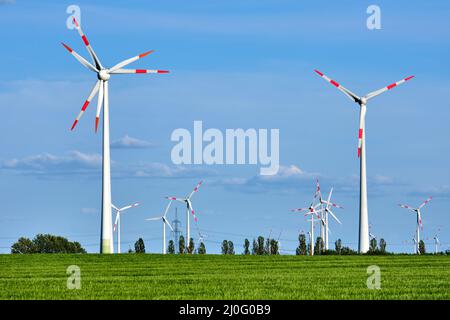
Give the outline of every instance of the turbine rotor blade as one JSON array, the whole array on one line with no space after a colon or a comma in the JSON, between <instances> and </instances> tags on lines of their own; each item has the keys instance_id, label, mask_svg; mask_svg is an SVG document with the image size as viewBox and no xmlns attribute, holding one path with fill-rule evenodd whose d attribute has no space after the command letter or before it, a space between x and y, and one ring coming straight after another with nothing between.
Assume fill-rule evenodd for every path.
<instances>
[{"instance_id":1,"label":"turbine rotor blade","mask_svg":"<svg viewBox=\"0 0 450 320\"><path fill-rule=\"evenodd\" d=\"M431 195L430 197L423 202L418 208L419 209L420 209L430 202L432 199Z\"/></svg>"},{"instance_id":2,"label":"turbine rotor blade","mask_svg":"<svg viewBox=\"0 0 450 320\"><path fill-rule=\"evenodd\" d=\"M91 56L95 64L97 69L99 70L103 69L103 67L100 61L95 53L93 49L82 30L81 27L75 18L74 16L73 18L73 22L77 30L85 45L87 50Z\"/></svg>"},{"instance_id":3,"label":"turbine rotor blade","mask_svg":"<svg viewBox=\"0 0 450 320\"><path fill-rule=\"evenodd\" d=\"M188 197L189 200L193 195L194 193L198 191L203 182L203 180L199 182L193 190Z\"/></svg>"},{"instance_id":4,"label":"turbine rotor blade","mask_svg":"<svg viewBox=\"0 0 450 320\"><path fill-rule=\"evenodd\" d=\"M163 217L165 218L171 205L173 200L170 200L167 206L166 207L166 208L164 212Z\"/></svg>"},{"instance_id":5,"label":"turbine rotor blade","mask_svg":"<svg viewBox=\"0 0 450 320\"><path fill-rule=\"evenodd\" d=\"M332 211L328 209L328 214L329 212L331 216L340 224L342 224L340 220L336 217Z\"/></svg>"},{"instance_id":6,"label":"turbine rotor blade","mask_svg":"<svg viewBox=\"0 0 450 320\"><path fill-rule=\"evenodd\" d=\"M139 59L144 57L153 52L155 51L153 50L151 50L144 53L133 57L125 60L117 64L111 68L109 70L110 73L114 72L114 71L123 67Z\"/></svg>"},{"instance_id":7,"label":"turbine rotor blade","mask_svg":"<svg viewBox=\"0 0 450 320\"><path fill-rule=\"evenodd\" d=\"M365 125L365 118L366 110L365 106L362 106L360 112L360 119L358 137L358 158L361 156L362 148L363 137Z\"/></svg>"},{"instance_id":8,"label":"turbine rotor blade","mask_svg":"<svg viewBox=\"0 0 450 320\"><path fill-rule=\"evenodd\" d=\"M124 211L131 208L135 207L139 205L139 203L135 203L131 205L130 205L120 208L120 211Z\"/></svg>"},{"instance_id":9,"label":"turbine rotor blade","mask_svg":"<svg viewBox=\"0 0 450 320\"><path fill-rule=\"evenodd\" d=\"M95 132L97 132L98 128L100 113L103 105L104 99L104 82L105 81L101 80L99 91L97 107L95 123Z\"/></svg>"},{"instance_id":10,"label":"turbine rotor blade","mask_svg":"<svg viewBox=\"0 0 450 320\"><path fill-rule=\"evenodd\" d=\"M113 74L159 74L168 73L170 72L166 70L162 70L156 69L157 70L143 69L117 69L113 71L108 73Z\"/></svg>"},{"instance_id":11,"label":"turbine rotor blade","mask_svg":"<svg viewBox=\"0 0 450 320\"><path fill-rule=\"evenodd\" d=\"M368 100L373 98L389 90L406 82L407 81L408 81L415 77L414 76L410 76L408 77L403 79L397 82L391 84L383 88L370 93L365 96L366 99Z\"/></svg>"},{"instance_id":12,"label":"turbine rotor blade","mask_svg":"<svg viewBox=\"0 0 450 320\"><path fill-rule=\"evenodd\" d=\"M84 66L94 72L97 72L100 71L85 59L77 53L71 48L65 44L63 43L61 43L69 52L70 53Z\"/></svg>"},{"instance_id":13,"label":"turbine rotor blade","mask_svg":"<svg viewBox=\"0 0 450 320\"><path fill-rule=\"evenodd\" d=\"M117 211L114 225L114 229L112 230L116 231L117 226L120 214L120 211Z\"/></svg>"},{"instance_id":14,"label":"turbine rotor blade","mask_svg":"<svg viewBox=\"0 0 450 320\"><path fill-rule=\"evenodd\" d=\"M90 103L93 98L94 98L98 91L100 86L100 80L98 80L95 84L90 93L87 99L83 105L81 110L76 119L72 125L71 130L73 130L83 115L86 109Z\"/></svg>"},{"instance_id":15,"label":"turbine rotor blade","mask_svg":"<svg viewBox=\"0 0 450 320\"><path fill-rule=\"evenodd\" d=\"M341 85L335 81L329 78L321 72L318 70L314 70L316 73L328 82L330 83L342 92L347 96L353 101L355 102L359 102L361 99L361 98L352 92Z\"/></svg>"}]
</instances>

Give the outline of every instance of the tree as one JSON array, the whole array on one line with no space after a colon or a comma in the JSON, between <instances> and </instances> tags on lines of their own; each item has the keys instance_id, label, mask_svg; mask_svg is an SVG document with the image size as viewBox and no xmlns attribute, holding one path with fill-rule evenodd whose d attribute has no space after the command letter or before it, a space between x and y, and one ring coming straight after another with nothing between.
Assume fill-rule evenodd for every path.
<instances>
[{"instance_id":1,"label":"tree","mask_svg":"<svg viewBox=\"0 0 450 320\"><path fill-rule=\"evenodd\" d=\"M386 241L382 238L381 237L379 244L379 250L381 254L385 254L386 252L386 245L387 247Z\"/></svg>"},{"instance_id":2,"label":"tree","mask_svg":"<svg viewBox=\"0 0 450 320\"><path fill-rule=\"evenodd\" d=\"M168 252L169 254L173 254L175 253L175 249L174 242L173 240L169 240L168 247Z\"/></svg>"},{"instance_id":3,"label":"tree","mask_svg":"<svg viewBox=\"0 0 450 320\"><path fill-rule=\"evenodd\" d=\"M264 237L260 236L257 239L257 255L264 255L265 251L265 244Z\"/></svg>"},{"instance_id":4,"label":"tree","mask_svg":"<svg viewBox=\"0 0 450 320\"><path fill-rule=\"evenodd\" d=\"M190 238L189 243L187 250L188 254L191 254L195 252L195 247L193 238Z\"/></svg>"},{"instance_id":5,"label":"tree","mask_svg":"<svg viewBox=\"0 0 450 320\"><path fill-rule=\"evenodd\" d=\"M244 253L242 254L247 255L251 254L250 253L250 250L249 249L250 243L248 239L246 238L244 241Z\"/></svg>"},{"instance_id":6,"label":"tree","mask_svg":"<svg viewBox=\"0 0 450 320\"><path fill-rule=\"evenodd\" d=\"M142 238L139 238L135 243L135 253L145 253L145 247L144 242Z\"/></svg>"},{"instance_id":7,"label":"tree","mask_svg":"<svg viewBox=\"0 0 450 320\"><path fill-rule=\"evenodd\" d=\"M303 234L299 234L298 241L299 239L299 245L296 250L296 255L306 255L307 253L306 237L305 234L301 233Z\"/></svg>"},{"instance_id":8,"label":"tree","mask_svg":"<svg viewBox=\"0 0 450 320\"><path fill-rule=\"evenodd\" d=\"M228 253L228 242L227 240L223 240L221 250L222 248L222 254L225 255Z\"/></svg>"},{"instance_id":9,"label":"tree","mask_svg":"<svg viewBox=\"0 0 450 320\"><path fill-rule=\"evenodd\" d=\"M197 253L200 254L206 254L206 248L204 242L201 242L199 245L198 250L197 248Z\"/></svg>"},{"instance_id":10,"label":"tree","mask_svg":"<svg viewBox=\"0 0 450 320\"><path fill-rule=\"evenodd\" d=\"M314 254L318 254L319 255L323 253L324 249L324 243L322 238L321 237L317 237L316 242L314 248Z\"/></svg>"},{"instance_id":11,"label":"tree","mask_svg":"<svg viewBox=\"0 0 450 320\"><path fill-rule=\"evenodd\" d=\"M254 238L253 240L252 253L253 255L257 255L258 253L258 244L256 240Z\"/></svg>"},{"instance_id":12,"label":"tree","mask_svg":"<svg viewBox=\"0 0 450 320\"><path fill-rule=\"evenodd\" d=\"M342 243L341 239L337 239L335 243L335 250L337 254L341 254L342 248Z\"/></svg>"},{"instance_id":13,"label":"tree","mask_svg":"<svg viewBox=\"0 0 450 320\"><path fill-rule=\"evenodd\" d=\"M377 250L377 240L374 238L373 237L370 241L370 245L369 250L370 253L375 253Z\"/></svg>"},{"instance_id":14,"label":"tree","mask_svg":"<svg viewBox=\"0 0 450 320\"><path fill-rule=\"evenodd\" d=\"M184 236L181 235L179 238L179 252L180 254L184 254L185 252L185 241Z\"/></svg>"},{"instance_id":15,"label":"tree","mask_svg":"<svg viewBox=\"0 0 450 320\"><path fill-rule=\"evenodd\" d=\"M270 254L273 255L279 255L279 244L277 240L273 239L271 239L270 242Z\"/></svg>"},{"instance_id":16,"label":"tree","mask_svg":"<svg viewBox=\"0 0 450 320\"><path fill-rule=\"evenodd\" d=\"M426 251L425 244L423 240L420 240L419 243L419 254L423 255L424 253L425 255Z\"/></svg>"},{"instance_id":17,"label":"tree","mask_svg":"<svg viewBox=\"0 0 450 320\"><path fill-rule=\"evenodd\" d=\"M44 253L86 253L85 249L81 247L80 243L76 242L71 242L64 237L47 234L38 234L31 240L27 238L23 237L19 238L18 241L11 246L11 253L16 254Z\"/></svg>"},{"instance_id":18,"label":"tree","mask_svg":"<svg viewBox=\"0 0 450 320\"><path fill-rule=\"evenodd\" d=\"M11 246L11 253L14 254L26 254L35 253L35 248L34 244L30 239L23 237L22 237L18 239L18 241Z\"/></svg>"},{"instance_id":19,"label":"tree","mask_svg":"<svg viewBox=\"0 0 450 320\"><path fill-rule=\"evenodd\" d=\"M233 255L235 254L234 245L232 241L228 241L228 249L227 254Z\"/></svg>"}]
</instances>

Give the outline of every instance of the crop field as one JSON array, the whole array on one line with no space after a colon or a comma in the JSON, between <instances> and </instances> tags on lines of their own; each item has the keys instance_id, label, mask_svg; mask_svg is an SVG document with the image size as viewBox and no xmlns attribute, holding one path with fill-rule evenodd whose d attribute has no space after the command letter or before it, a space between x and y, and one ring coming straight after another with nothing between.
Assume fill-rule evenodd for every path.
<instances>
[{"instance_id":1,"label":"crop field","mask_svg":"<svg viewBox=\"0 0 450 320\"><path fill-rule=\"evenodd\" d=\"M190 256L142 254L102 255L85 254L81 255L0 255L0 299L263 299L450 299L450 256L325 256L303 257L295 256L246 256L194 255ZM370 264L378 266L381 271L381 290L368 290L366 282L368 277L367 268ZM80 268L81 289L68 290L67 285L67 267L74 264Z\"/></svg>"}]
</instances>

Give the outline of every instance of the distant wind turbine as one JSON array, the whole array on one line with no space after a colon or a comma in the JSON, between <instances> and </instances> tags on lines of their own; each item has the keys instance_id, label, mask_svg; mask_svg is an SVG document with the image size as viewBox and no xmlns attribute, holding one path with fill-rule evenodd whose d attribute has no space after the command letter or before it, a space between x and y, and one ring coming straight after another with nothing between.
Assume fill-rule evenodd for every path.
<instances>
[{"instance_id":1,"label":"distant wind turbine","mask_svg":"<svg viewBox=\"0 0 450 320\"><path fill-rule=\"evenodd\" d=\"M191 199L194 194L198 191L203 182L204 181L200 181L193 190L188 196L184 198L170 197L166 197L166 199L173 200L185 203L186 205L186 235L187 239L185 240L187 244L189 243L190 239L190 214L192 214L194 218L194 221L197 221L197 217L193 208L192 205Z\"/></svg>"},{"instance_id":2,"label":"distant wind turbine","mask_svg":"<svg viewBox=\"0 0 450 320\"><path fill-rule=\"evenodd\" d=\"M408 205L400 204L398 205L401 207L407 209L416 213L417 222L416 227L416 254L420 254L419 246L420 242L420 229L424 230L423 229L422 218L421 214L421 210L425 205L431 201L432 197L430 197L422 203L419 207L415 208L414 208Z\"/></svg>"},{"instance_id":3,"label":"distant wind turbine","mask_svg":"<svg viewBox=\"0 0 450 320\"><path fill-rule=\"evenodd\" d=\"M116 216L114 226L114 231L117 231L117 243L118 248L117 251L120 255L121 251L121 216L122 212L131 208L135 207L139 205L139 203L135 203L131 205L130 205L120 208L117 207L113 204L111 204L112 208L114 208L116 211Z\"/></svg>"},{"instance_id":4,"label":"distant wind turbine","mask_svg":"<svg viewBox=\"0 0 450 320\"><path fill-rule=\"evenodd\" d=\"M162 238L162 254L166 254L166 225L170 228L173 233L174 230L169 222L166 217L169 209L172 203L172 201L171 199L166 207L166 208L162 216L155 217L146 219L148 221L154 221L161 220L162 222L163 229Z\"/></svg>"}]
</instances>

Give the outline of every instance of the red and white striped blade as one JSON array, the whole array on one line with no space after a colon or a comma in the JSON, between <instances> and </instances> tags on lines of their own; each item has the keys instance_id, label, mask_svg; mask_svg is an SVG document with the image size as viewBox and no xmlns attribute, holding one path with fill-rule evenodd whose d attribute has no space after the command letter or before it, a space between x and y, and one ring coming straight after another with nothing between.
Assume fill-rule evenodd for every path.
<instances>
[{"instance_id":1,"label":"red and white striped blade","mask_svg":"<svg viewBox=\"0 0 450 320\"><path fill-rule=\"evenodd\" d=\"M165 197L166 199L171 200L183 202L185 202L185 199L184 198L170 197Z\"/></svg>"},{"instance_id":2,"label":"red and white striped blade","mask_svg":"<svg viewBox=\"0 0 450 320\"><path fill-rule=\"evenodd\" d=\"M117 64L111 68L110 67L110 72L112 72L125 66L144 57L153 52L155 51L153 50L151 50L141 54L125 60Z\"/></svg>"},{"instance_id":3,"label":"red and white striped blade","mask_svg":"<svg viewBox=\"0 0 450 320\"><path fill-rule=\"evenodd\" d=\"M114 231L116 231L117 226L119 218L120 212L118 211L116 215L114 226Z\"/></svg>"},{"instance_id":4,"label":"red and white striped blade","mask_svg":"<svg viewBox=\"0 0 450 320\"><path fill-rule=\"evenodd\" d=\"M189 200L193 195L193 194L197 192L202 184L203 184L203 180L199 182L195 187L188 197Z\"/></svg>"},{"instance_id":5,"label":"red and white striped blade","mask_svg":"<svg viewBox=\"0 0 450 320\"><path fill-rule=\"evenodd\" d=\"M118 210L123 211L134 207L139 206L139 203L134 203L134 204L123 207Z\"/></svg>"},{"instance_id":6,"label":"red and white striped blade","mask_svg":"<svg viewBox=\"0 0 450 320\"><path fill-rule=\"evenodd\" d=\"M77 53L71 48L67 45L63 43L61 43L67 50L68 51L84 66L92 71L96 72L100 71L99 70Z\"/></svg>"},{"instance_id":7,"label":"red and white striped blade","mask_svg":"<svg viewBox=\"0 0 450 320\"><path fill-rule=\"evenodd\" d=\"M365 123L365 113L366 111L365 106L362 106L360 112L360 119L358 135L358 158L361 156L363 139Z\"/></svg>"},{"instance_id":8,"label":"red and white striped blade","mask_svg":"<svg viewBox=\"0 0 450 320\"><path fill-rule=\"evenodd\" d=\"M420 209L432 200L432 197L431 196L423 202L419 207L419 209Z\"/></svg>"},{"instance_id":9,"label":"red and white striped blade","mask_svg":"<svg viewBox=\"0 0 450 320\"><path fill-rule=\"evenodd\" d=\"M83 115L86 109L90 103L91 101L97 93L99 89L100 84L100 80L98 80L91 91L87 99L83 105L81 110L79 114L73 124L71 128L71 130L73 130Z\"/></svg>"},{"instance_id":10,"label":"red and white striped blade","mask_svg":"<svg viewBox=\"0 0 450 320\"><path fill-rule=\"evenodd\" d=\"M370 93L366 95L366 99L368 100L377 96L381 94L410 80L415 77L413 76L409 76L397 82L391 84L383 88Z\"/></svg>"},{"instance_id":11,"label":"red and white striped blade","mask_svg":"<svg viewBox=\"0 0 450 320\"><path fill-rule=\"evenodd\" d=\"M324 74L318 70L314 70L316 73L328 82L330 83L342 92L347 96L353 101L356 102L360 101L360 97L355 94L341 85L337 82L331 79Z\"/></svg>"},{"instance_id":12,"label":"red and white striped blade","mask_svg":"<svg viewBox=\"0 0 450 320\"><path fill-rule=\"evenodd\" d=\"M291 209L292 212L300 212L305 211L310 209L308 208L294 208L296 209Z\"/></svg>"},{"instance_id":13,"label":"red and white striped blade","mask_svg":"<svg viewBox=\"0 0 450 320\"><path fill-rule=\"evenodd\" d=\"M333 203L328 203L333 207L344 209L342 208L344 207L337 204Z\"/></svg>"},{"instance_id":14,"label":"red and white striped blade","mask_svg":"<svg viewBox=\"0 0 450 320\"><path fill-rule=\"evenodd\" d=\"M156 74L169 73L169 71L165 70L159 70L141 69L118 69L109 73L114 74Z\"/></svg>"},{"instance_id":15,"label":"red and white striped blade","mask_svg":"<svg viewBox=\"0 0 450 320\"><path fill-rule=\"evenodd\" d=\"M319 180L317 177L316 182L316 191L314 197L315 198L313 199L318 198L316 197L320 195L321 197L321 190Z\"/></svg>"},{"instance_id":16,"label":"red and white striped blade","mask_svg":"<svg viewBox=\"0 0 450 320\"><path fill-rule=\"evenodd\" d=\"M104 99L104 81L101 81L99 88L99 92L98 99L96 115L95 124L95 132L99 131L98 130L99 120L101 110L103 105Z\"/></svg>"},{"instance_id":17,"label":"red and white striped blade","mask_svg":"<svg viewBox=\"0 0 450 320\"><path fill-rule=\"evenodd\" d=\"M73 22L78 32L84 43L87 50L91 56L98 70L103 69L103 67L100 61L94 51L87 38L83 32L80 25L79 24L75 18L74 16L73 18Z\"/></svg>"}]
</instances>

